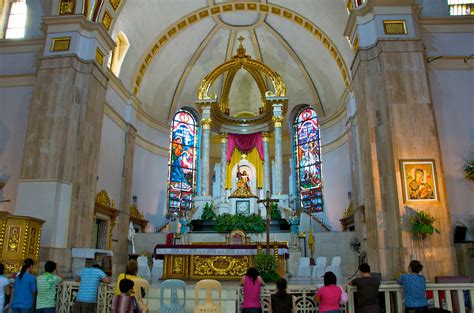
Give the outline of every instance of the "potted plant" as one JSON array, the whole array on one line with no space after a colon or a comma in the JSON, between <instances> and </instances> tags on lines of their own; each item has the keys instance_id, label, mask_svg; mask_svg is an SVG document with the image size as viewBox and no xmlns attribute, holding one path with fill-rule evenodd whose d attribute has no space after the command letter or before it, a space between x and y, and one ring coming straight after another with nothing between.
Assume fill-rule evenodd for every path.
<instances>
[{"instance_id":1,"label":"potted plant","mask_svg":"<svg viewBox=\"0 0 474 313\"><path fill-rule=\"evenodd\" d=\"M215 212L214 213L214 208L213 203L209 204L207 201L204 206L202 215L201 216L201 220L207 221L211 220L215 220L217 216Z\"/></svg>"},{"instance_id":2,"label":"potted plant","mask_svg":"<svg viewBox=\"0 0 474 313\"><path fill-rule=\"evenodd\" d=\"M465 171L464 177L469 180L474 180L474 159L472 160L467 160L465 165L464 168L464 173Z\"/></svg>"},{"instance_id":3,"label":"potted plant","mask_svg":"<svg viewBox=\"0 0 474 313\"><path fill-rule=\"evenodd\" d=\"M412 227L412 234L416 236L420 236L424 240L428 235L432 235L434 232L439 233L438 229L434 227L434 223L436 220L432 215L427 212L421 210L419 211L415 211L413 215L408 219Z\"/></svg>"},{"instance_id":4,"label":"potted plant","mask_svg":"<svg viewBox=\"0 0 474 313\"><path fill-rule=\"evenodd\" d=\"M277 263L273 255L269 254L268 255L262 252L261 252L254 256L253 263L254 267L260 271L260 275L265 282L275 282L281 278L276 271Z\"/></svg>"}]
</instances>

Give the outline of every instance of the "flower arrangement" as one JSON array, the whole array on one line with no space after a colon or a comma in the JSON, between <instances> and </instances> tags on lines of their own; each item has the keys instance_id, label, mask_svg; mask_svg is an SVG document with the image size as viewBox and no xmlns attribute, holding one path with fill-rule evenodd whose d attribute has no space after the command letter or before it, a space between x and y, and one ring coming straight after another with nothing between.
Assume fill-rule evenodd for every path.
<instances>
[{"instance_id":1,"label":"flower arrangement","mask_svg":"<svg viewBox=\"0 0 474 313\"><path fill-rule=\"evenodd\" d=\"M474 159L472 160L467 160L465 165L464 168L464 173L465 171L464 177L469 180L474 180Z\"/></svg>"},{"instance_id":2,"label":"flower arrangement","mask_svg":"<svg viewBox=\"0 0 474 313\"><path fill-rule=\"evenodd\" d=\"M425 239L428 235L432 235L435 232L440 233L438 229L433 225L436 220L432 215L427 212L422 210L415 212L414 215L409 218L409 221L412 227L412 233L416 236L421 236L422 239Z\"/></svg>"}]
</instances>

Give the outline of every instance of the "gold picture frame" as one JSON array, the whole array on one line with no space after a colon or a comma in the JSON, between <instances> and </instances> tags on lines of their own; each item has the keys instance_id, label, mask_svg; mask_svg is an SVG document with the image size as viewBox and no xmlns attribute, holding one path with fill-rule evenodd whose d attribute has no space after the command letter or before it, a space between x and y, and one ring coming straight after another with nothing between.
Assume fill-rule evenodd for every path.
<instances>
[{"instance_id":1,"label":"gold picture frame","mask_svg":"<svg viewBox=\"0 0 474 313\"><path fill-rule=\"evenodd\" d=\"M404 203L412 202L438 201L438 193L436 171L435 163L433 159L422 159L418 160L400 160L400 171Z\"/></svg>"}]
</instances>

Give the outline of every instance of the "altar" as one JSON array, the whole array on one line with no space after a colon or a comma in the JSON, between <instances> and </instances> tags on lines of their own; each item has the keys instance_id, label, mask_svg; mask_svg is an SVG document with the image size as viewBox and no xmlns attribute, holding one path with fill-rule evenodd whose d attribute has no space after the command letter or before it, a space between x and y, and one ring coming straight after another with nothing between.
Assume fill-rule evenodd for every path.
<instances>
[{"instance_id":1,"label":"altar","mask_svg":"<svg viewBox=\"0 0 474 313\"><path fill-rule=\"evenodd\" d=\"M165 245L161 244L156 245L154 251L155 256L164 255L164 270L162 279L178 279L197 280L206 279L229 280L237 280L241 278L252 265L253 256L262 251L262 244L252 244L230 245L226 243L214 243L210 244ZM288 259L289 253L287 243L272 243L273 255L277 260L277 267L276 271L280 276L284 276L286 265L284 261Z\"/></svg>"}]
</instances>

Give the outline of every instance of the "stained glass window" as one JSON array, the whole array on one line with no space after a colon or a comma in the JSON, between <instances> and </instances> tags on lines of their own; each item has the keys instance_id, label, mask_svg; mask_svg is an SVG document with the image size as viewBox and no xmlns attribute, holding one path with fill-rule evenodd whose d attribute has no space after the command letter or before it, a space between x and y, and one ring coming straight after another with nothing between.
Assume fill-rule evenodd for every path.
<instances>
[{"instance_id":1,"label":"stained glass window","mask_svg":"<svg viewBox=\"0 0 474 313\"><path fill-rule=\"evenodd\" d=\"M296 180L298 188L298 194L301 206L304 210L312 212L318 212L323 211L322 180L321 165L320 136L318 120L315 110L308 108L304 108L297 116L294 123L294 149L296 164Z\"/></svg>"},{"instance_id":2,"label":"stained glass window","mask_svg":"<svg viewBox=\"0 0 474 313\"><path fill-rule=\"evenodd\" d=\"M198 157L198 126L192 114L184 110L180 110L174 116L171 127L170 140L169 173L168 183L169 181L168 194L169 203L168 213L170 214L184 210L188 210L191 206L197 178L197 168L196 164Z\"/></svg>"}]
</instances>

